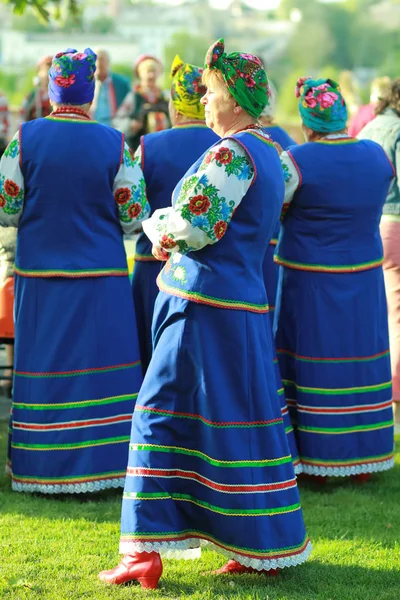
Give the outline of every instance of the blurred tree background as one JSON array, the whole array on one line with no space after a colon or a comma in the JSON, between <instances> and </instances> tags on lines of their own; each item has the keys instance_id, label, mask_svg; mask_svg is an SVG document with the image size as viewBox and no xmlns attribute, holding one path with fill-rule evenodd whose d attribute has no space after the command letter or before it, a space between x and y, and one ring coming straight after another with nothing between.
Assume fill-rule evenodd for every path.
<instances>
[{"instance_id":1,"label":"blurred tree background","mask_svg":"<svg viewBox=\"0 0 400 600\"><path fill-rule=\"evenodd\" d=\"M261 11L255 15L257 19L285 19L293 22L293 31L283 53L268 66L269 74L279 93L279 115L289 120L297 117L297 106L293 91L297 78L302 75L327 76L345 82L346 72L351 72L360 84L355 92L361 101L369 101L369 83L374 76L387 75L394 78L399 76L400 52L400 23L390 19L390 5L399 8L400 0L348 0L336 1L306 0L281 0L278 9ZM116 31L112 17L100 14L85 30L82 19L85 3L81 0L3 0L14 7L13 28L28 31L41 32L54 27L68 31L82 31L90 33L107 34ZM164 48L164 62L169 66L177 52L187 61L201 65L210 42L209 35L205 33L203 18L207 10L204 0L205 11L198 13L199 33L195 36L183 31L174 34ZM13 103L19 102L24 91L32 82L32 73L15 76L0 72L0 86ZM212 18L217 15L218 22L213 23L214 33L224 34L229 44L230 32L224 30L224 11L215 11ZM119 70L128 75L132 74L131 66L119 65ZM169 85L167 67L164 82L165 86ZM144 1L151 4L151 0L136 0L136 4ZM400 12L396 11L398 22L400 18ZM386 8L386 19L382 17Z\"/></svg>"}]
</instances>

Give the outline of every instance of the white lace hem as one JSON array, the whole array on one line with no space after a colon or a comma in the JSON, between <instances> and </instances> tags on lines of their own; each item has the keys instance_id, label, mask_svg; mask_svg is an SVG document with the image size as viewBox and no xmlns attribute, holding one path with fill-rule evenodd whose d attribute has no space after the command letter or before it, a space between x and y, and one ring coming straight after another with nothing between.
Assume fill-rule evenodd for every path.
<instances>
[{"instance_id":1,"label":"white lace hem","mask_svg":"<svg viewBox=\"0 0 400 600\"><path fill-rule=\"evenodd\" d=\"M73 494L98 492L107 489L124 487L125 477L122 477L114 479L108 479L100 480L78 484L57 484L53 485L49 484L40 484L20 483L13 480L12 483L12 490L19 492L24 492L33 493L37 492L45 494Z\"/></svg>"},{"instance_id":2,"label":"white lace hem","mask_svg":"<svg viewBox=\"0 0 400 600\"><path fill-rule=\"evenodd\" d=\"M298 475L302 473L303 471L303 465L300 463L296 464L298 465L294 465L294 469L295 475Z\"/></svg>"},{"instance_id":3,"label":"white lace hem","mask_svg":"<svg viewBox=\"0 0 400 600\"><path fill-rule=\"evenodd\" d=\"M119 550L121 554L137 552L159 552L163 558L174 559L182 559L187 560L199 558L201 554L201 546L208 546L213 550L224 555L230 559L232 559L245 566L261 571L261 570L282 569L286 567L296 566L306 561L311 553L312 547L310 540L303 551L299 554L288 557L261 560L244 556L228 550L208 541L195 538L190 538L186 540L170 542L127 542L121 541Z\"/></svg>"},{"instance_id":4,"label":"white lace hem","mask_svg":"<svg viewBox=\"0 0 400 600\"><path fill-rule=\"evenodd\" d=\"M388 470L394 467L394 457L386 461L377 463L371 463L358 465L347 467L328 467L308 465L302 464L302 470L304 474L319 476L328 476L341 477L364 474L380 472Z\"/></svg>"}]
</instances>

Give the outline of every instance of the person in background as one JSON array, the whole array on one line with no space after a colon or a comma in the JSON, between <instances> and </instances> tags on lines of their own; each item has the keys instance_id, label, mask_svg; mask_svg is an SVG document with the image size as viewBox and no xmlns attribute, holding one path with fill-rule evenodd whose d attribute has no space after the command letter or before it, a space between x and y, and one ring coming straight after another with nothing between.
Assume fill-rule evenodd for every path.
<instances>
[{"instance_id":1,"label":"person in background","mask_svg":"<svg viewBox=\"0 0 400 600\"><path fill-rule=\"evenodd\" d=\"M49 74L49 95L54 109L51 116L23 124L7 148L0 162L0 225L18 227L15 267L15 362L10 454L11 462L12 489L19 492L39 492L47 494L84 493L123 486L125 478L131 417L142 379L134 311L122 234L134 232L149 211L143 175L139 164L133 157L120 132L91 120L88 114L94 93L95 54L88 48L82 54L71 48L55 55Z\"/></svg>"},{"instance_id":2,"label":"person in background","mask_svg":"<svg viewBox=\"0 0 400 600\"><path fill-rule=\"evenodd\" d=\"M360 93L359 84L356 78L352 72L353 71L346 70L339 72L338 81L342 95L346 102L347 112L349 120L357 112L361 104L361 100Z\"/></svg>"},{"instance_id":3,"label":"person in background","mask_svg":"<svg viewBox=\"0 0 400 600\"><path fill-rule=\"evenodd\" d=\"M52 109L48 93L48 73L52 63L52 56L44 56L39 61L37 67L37 76L35 79L35 87L26 98L22 106L21 113L22 122L27 122L39 118L48 116L51 113Z\"/></svg>"},{"instance_id":4,"label":"person in background","mask_svg":"<svg viewBox=\"0 0 400 600\"><path fill-rule=\"evenodd\" d=\"M100 580L115 585L138 579L142 587L156 588L162 573L161 552L174 558L198 558L204 542L231 559L213 574L218 575L260 572L265 576L277 575L281 569L304 563L312 548L305 529L299 495L275 384L271 330L267 299L261 268L266 249L280 214L284 192L283 176L276 148L256 122L268 101L268 78L259 57L246 53L225 53L223 40L218 40L208 51L203 79L208 91L203 98L206 122L221 138L198 159L174 188L172 206L154 212L142 226L152 242L155 256L167 262L158 279L160 293L156 302L153 323L154 352L134 411L128 468L122 508L120 552L125 554L117 568L99 573Z\"/></svg>"},{"instance_id":5,"label":"person in background","mask_svg":"<svg viewBox=\"0 0 400 600\"><path fill-rule=\"evenodd\" d=\"M214 132L206 126L204 119L204 106L199 102L207 90L201 80L203 70L191 64L186 64L176 55L171 71L172 83L169 111L173 128L143 136L136 155L142 166L146 182L146 192L152 211L170 206L173 189L189 168L218 138ZM141 355L142 366L145 373L151 358L152 350L151 328L154 305L158 292L156 280L161 264L152 254L152 243L143 231L137 240L132 288L135 305Z\"/></svg>"},{"instance_id":6,"label":"person in background","mask_svg":"<svg viewBox=\"0 0 400 600\"><path fill-rule=\"evenodd\" d=\"M358 133L362 130L364 126L374 119L376 115L375 110L380 100L388 94L391 86L391 79L386 76L374 79L371 85L370 101L369 104L360 106L357 112L352 117L350 120L348 130L350 136L357 137Z\"/></svg>"},{"instance_id":7,"label":"person in background","mask_svg":"<svg viewBox=\"0 0 400 600\"><path fill-rule=\"evenodd\" d=\"M288 404L292 415L303 472L323 482L330 476L354 477L363 482L372 473L393 468L393 422L387 309L382 266L383 254L379 223L386 197L394 175L393 167L381 147L372 141L352 139L346 132L347 108L338 84L330 79L300 78L296 90L306 143L292 147L281 155L286 187L282 226L275 259L281 267L282 288L276 306L276 346Z\"/></svg>"},{"instance_id":8,"label":"person in background","mask_svg":"<svg viewBox=\"0 0 400 600\"><path fill-rule=\"evenodd\" d=\"M277 93L275 88L271 86L269 103L263 111L259 120L265 131L270 135L274 142L276 142L284 149L285 149L292 145L296 145L296 141L280 126L275 122L275 118L277 99Z\"/></svg>"},{"instance_id":9,"label":"person in background","mask_svg":"<svg viewBox=\"0 0 400 600\"><path fill-rule=\"evenodd\" d=\"M4 152L4 151L8 144L10 124L9 113L9 108L7 99L5 95L0 91L0 159Z\"/></svg>"},{"instance_id":10,"label":"person in background","mask_svg":"<svg viewBox=\"0 0 400 600\"><path fill-rule=\"evenodd\" d=\"M110 58L108 52L102 48L96 51L97 56L96 69L96 82L94 100L91 109L91 116L98 122L104 125L111 126L117 111L130 90L130 81L125 77L113 72L110 67Z\"/></svg>"},{"instance_id":11,"label":"person in background","mask_svg":"<svg viewBox=\"0 0 400 600\"><path fill-rule=\"evenodd\" d=\"M139 79L139 83L135 85L126 97L113 122L114 126L125 134L129 146L135 151L139 145L141 136L146 134L164 130L170 127L167 96L156 83L162 74L162 63L156 58L149 55L141 55L136 61L134 69L135 77Z\"/></svg>"},{"instance_id":12,"label":"person in background","mask_svg":"<svg viewBox=\"0 0 400 600\"><path fill-rule=\"evenodd\" d=\"M358 135L358 139L368 139L380 143L396 169L396 179L388 195L384 206L380 227L384 251L384 260L383 265L388 306L391 361L395 423L400 424L400 177L399 173L400 169L400 79L393 81L386 95L378 101L375 109L376 115L375 119L365 126Z\"/></svg>"}]
</instances>

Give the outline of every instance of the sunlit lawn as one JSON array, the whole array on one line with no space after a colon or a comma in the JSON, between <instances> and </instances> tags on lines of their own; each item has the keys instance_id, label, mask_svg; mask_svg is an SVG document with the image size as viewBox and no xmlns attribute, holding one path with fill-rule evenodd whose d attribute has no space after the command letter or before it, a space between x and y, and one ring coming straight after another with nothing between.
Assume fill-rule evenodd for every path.
<instances>
[{"instance_id":1,"label":"sunlit lawn","mask_svg":"<svg viewBox=\"0 0 400 600\"><path fill-rule=\"evenodd\" d=\"M97 571L116 565L119 530L120 493L115 491L103 495L67 498L35 496L10 492L10 481L3 476L0 480L0 598L20 600L134 599L139 598L178 599L304 600L400 600L400 453L398 453L396 469L374 477L367 485L357 485L350 482L334 481L321 490L302 484L301 493L307 527L314 546L311 558L304 566L283 570L279 577L272 579L256 575L216 578L201 574L224 563L224 557L210 551L204 552L200 562L166 561L162 580L158 591L143 591L136 585L110 589L97 580ZM5 454L7 423L0 422L0 456Z\"/></svg>"}]
</instances>

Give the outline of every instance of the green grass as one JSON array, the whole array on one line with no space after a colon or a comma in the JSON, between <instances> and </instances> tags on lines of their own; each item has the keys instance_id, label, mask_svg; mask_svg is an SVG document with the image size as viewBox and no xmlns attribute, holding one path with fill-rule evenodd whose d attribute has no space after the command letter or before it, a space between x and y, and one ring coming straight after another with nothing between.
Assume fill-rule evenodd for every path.
<instances>
[{"instance_id":1,"label":"green grass","mask_svg":"<svg viewBox=\"0 0 400 600\"><path fill-rule=\"evenodd\" d=\"M216 578L201 574L224 564L224 557L207 550L198 562L165 561L163 577L157 592L143 591L136 585L110 589L96 579L98 571L115 565L118 560L119 519L121 499L118 491L95 496L53 498L11 492L9 479L0 477L0 600L51 600L110 599L117 600L143 598L174 600L190 598L197 600L400 600L400 453L398 453L396 469L373 477L373 481L365 485L357 485L347 481L333 481L321 490L302 484L301 493L307 527L314 546L310 561L299 567L286 569L275 579L252 575ZM0 455L4 455L6 443L6 425L3 421L0 425Z\"/></svg>"}]
</instances>

